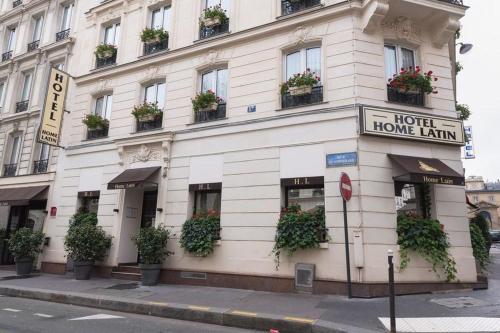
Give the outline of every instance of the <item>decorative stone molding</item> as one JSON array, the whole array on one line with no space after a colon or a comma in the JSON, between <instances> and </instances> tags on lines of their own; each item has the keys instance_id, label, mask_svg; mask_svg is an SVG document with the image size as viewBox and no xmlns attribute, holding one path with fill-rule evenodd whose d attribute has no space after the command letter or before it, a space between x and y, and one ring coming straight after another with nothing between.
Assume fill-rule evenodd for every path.
<instances>
[{"instance_id":1,"label":"decorative stone molding","mask_svg":"<svg viewBox=\"0 0 500 333\"><path fill-rule=\"evenodd\" d=\"M361 19L362 24L363 32L368 33L372 33L379 29L389 10L389 0L373 0L367 4Z\"/></svg>"},{"instance_id":2,"label":"decorative stone molding","mask_svg":"<svg viewBox=\"0 0 500 333\"><path fill-rule=\"evenodd\" d=\"M437 27L433 31L433 39L432 41L435 47L441 48L449 42L451 38L460 27L460 23L457 18L450 17L443 22Z\"/></svg>"},{"instance_id":3,"label":"decorative stone molding","mask_svg":"<svg viewBox=\"0 0 500 333\"><path fill-rule=\"evenodd\" d=\"M98 83L93 87L95 88L91 91L91 95L97 95L107 91L113 90L110 84L110 81L106 79L102 79L98 81Z\"/></svg>"},{"instance_id":4,"label":"decorative stone molding","mask_svg":"<svg viewBox=\"0 0 500 333\"><path fill-rule=\"evenodd\" d=\"M150 67L146 69L143 73L142 79L140 81L141 84L144 84L148 82L160 79L165 79L166 75L165 69L159 66L150 66Z\"/></svg>"},{"instance_id":5,"label":"decorative stone molding","mask_svg":"<svg viewBox=\"0 0 500 333\"><path fill-rule=\"evenodd\" d=\"M159 161L161 160L161 151L159 150L154 149L144 144L140 146L140 147L136 152L130 155L128 160L129 164L132 164L138 162Z\"/></svg>"},{"instance_id":6,"label":"decorative stone molding","mask_svg":"<svg viewBox=\"0 0 500 333\"><path fill-rule=\"evenodd\" d=\"M415 43L420 43L422 40L422 29L409 18L403 16L399 16L390 20L382 22L382 26L384 30L385 35L393 39L402 40Z\"/></svg>"},{"instance_id":7,"label":"decorative stone molding","mask_svg":"<svg viewBox=\"0 0 500 333\"><path fill-rule=\"evenodd\" d=\"M290 42L296 46L299 46L307 42L311 37L312 26L311 28L310 26L306 27L300 26L291 34L290 38Z\"/></svg>"}]
</instances>

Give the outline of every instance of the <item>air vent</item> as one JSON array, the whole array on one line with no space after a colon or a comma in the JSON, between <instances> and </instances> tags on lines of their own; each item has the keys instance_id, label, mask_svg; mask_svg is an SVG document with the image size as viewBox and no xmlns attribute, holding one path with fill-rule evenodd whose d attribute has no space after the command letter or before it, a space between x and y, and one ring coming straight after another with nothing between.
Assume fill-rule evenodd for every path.
<instances>
[{"instance_id":1,"label":"air vent","mask_svg":"<svg viewBox=\"0 0 500 333\"><path fill-rule=\"evenodd\" d=\"M295 267L295 286L298 291L303 291L312 292L313 284L315 277L315 264L310 264L298 263Z\"/></svg>"},{"instance_id":2,"label":"air vent","mask_svg":"<svg viewBox=\"0 0 500 333\"><path fill-rule=\"evenodd\" d=\"M190 279L205 280L207 279L207 275L206 273L198 272L187 272L183 271L182 273L181 271L181 278L186 279Z\"/></svg>"}]
</instances>

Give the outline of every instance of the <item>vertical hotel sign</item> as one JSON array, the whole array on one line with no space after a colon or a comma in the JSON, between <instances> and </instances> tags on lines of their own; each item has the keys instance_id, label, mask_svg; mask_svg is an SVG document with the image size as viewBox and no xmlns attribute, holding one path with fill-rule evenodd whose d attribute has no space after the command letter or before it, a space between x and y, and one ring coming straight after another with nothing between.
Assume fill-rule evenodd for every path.
<instances>
[{"instance_id":1,"label":"vertical hotel sign","mask_svg":"<svg viewBox=\"0 0 500 333\"><path fill-rule=\"evenodd\" d=\"M38 134L38 142L53 146L58 146L60 139L62 120L64 111L64 107L68 86L70 76L66 73L55 68L51 68L49 79L47 92L40 126Z\"/></svg>"}]
</instances>

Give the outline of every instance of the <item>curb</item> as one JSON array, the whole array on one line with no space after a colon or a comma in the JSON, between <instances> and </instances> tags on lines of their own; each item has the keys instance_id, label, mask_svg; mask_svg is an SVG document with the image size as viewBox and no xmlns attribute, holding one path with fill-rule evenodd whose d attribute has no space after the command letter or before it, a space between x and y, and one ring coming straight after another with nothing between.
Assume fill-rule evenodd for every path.
<instances>
[{"instance_id":1,"label":"curb","mask_svg":"<svg viewBox=\"0 0 500 333\"><path fill-rule=\"evenodd\" d=\"M32 288L21 288L13 286L0 286L0 295L23 298L101 309L181 320L241 328L259 330L267 332L272 328L277 330L281 333L328 333L373 332L368 330L340 325L326 321L259 313L244 312L226 308L206 307L175 303L148 302L131 299L81 293L63 292Z\"/></svg>"}]
</instances>

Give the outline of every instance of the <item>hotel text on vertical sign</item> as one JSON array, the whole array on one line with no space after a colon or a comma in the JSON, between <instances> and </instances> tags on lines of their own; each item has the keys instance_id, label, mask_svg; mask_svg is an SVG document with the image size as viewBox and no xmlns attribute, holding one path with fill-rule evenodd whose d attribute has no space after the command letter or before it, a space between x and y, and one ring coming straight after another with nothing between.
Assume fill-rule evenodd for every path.
<instances>
[{"instance_id":1,"label":"hotel text on vertical sign","mask_svg":"<svg viewBox=\"0 0 500 333\"><path fill-rule=\"evenodd\" d=\"M58 146L60 139L62 119L63 117L65 100L70 76L66 73L55 68L51 68L48 85L47 93L45 102L40 126L38 134L38 142L53 146Z\"/></svg>"}]
</instances>

